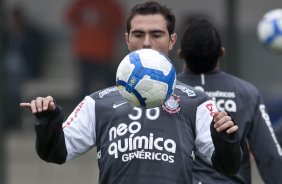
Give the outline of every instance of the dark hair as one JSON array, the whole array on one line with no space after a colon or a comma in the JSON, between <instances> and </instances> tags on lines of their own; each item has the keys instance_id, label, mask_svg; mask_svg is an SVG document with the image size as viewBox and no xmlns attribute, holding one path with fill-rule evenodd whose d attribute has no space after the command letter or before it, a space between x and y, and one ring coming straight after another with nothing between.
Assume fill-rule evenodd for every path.
<instances>
[{"instance_id":1,"label":"dark hair","mask_svg":"<svg viewBox=\"0 0 282 184\"><path fill-rule=\"evenodd\" d=\"M131 25L131 21L135 15L140 15L159 14L163 15L167 22L167 28L170 35L174 33L175 25L175 17L171 10L169 9L164 5L159 4L158 2L152 1L146 1L148 2L138 4L134 6L131 10L127 20L127 33L130 33Z\"/></svg>"},{"instance_id":2,"label":"dark hair","mask_svg":"<svg viewBox=\"0 0 282 184\"><path fill-rule=\"evenodd\" d=\"M188 24L182 38L181 43L181 47L183 54L184 58L188 68L192 71L196 73L204 73L212 71L216 67L220 54L220 50L222 46L221 39L218 32L214 26L207 20L203 18L197 18Z\"/></svg>"}]
</instances>

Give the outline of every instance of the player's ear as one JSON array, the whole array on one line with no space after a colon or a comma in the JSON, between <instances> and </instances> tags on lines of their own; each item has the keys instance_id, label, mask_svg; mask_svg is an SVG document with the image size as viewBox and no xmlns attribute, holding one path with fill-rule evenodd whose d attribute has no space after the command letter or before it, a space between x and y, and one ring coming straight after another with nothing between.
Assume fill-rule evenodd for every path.
<instances>
[{"instance_id":1,"label":"player's ear","mask_svg":"<svg viewBox=\"0 0 282 184\"><path fill-rule=\"evenodd\" d=\"M184 59L183 53L182 49L179 48L177 51L177 57L180 59Z\"/></svg>"},{"instance_id":2,"label":"player's ear","mask_svg":"<svg viewBox=\"0 0 282 184\"><path fill-rule=\"evenodd\" d=\"M224 47L221 47L220 52L220 57L224 57L226 51Z\"/></svg>"},{"instance_id":3,"label":"player's ear","mask_svg":"<svg viewBox=\"0 0 282 184\"><path fill-rule=\"evenodd\" d=\"M172 35L171 33L169 45L169 50L172 50L174 45L175 45L177 39L177 35L178 34L174 33Z\"/></svg>"},{"instance_id":4,"label":"player's ear","mask_svg":"<svg viewBox=\"0 0 282 184\"><path fill-rule=\"evenodd\" d=\"M124 35L125 36L125 40L128 47L129 47L129 35L126 31Z\"/></svg>"}]
</instances>

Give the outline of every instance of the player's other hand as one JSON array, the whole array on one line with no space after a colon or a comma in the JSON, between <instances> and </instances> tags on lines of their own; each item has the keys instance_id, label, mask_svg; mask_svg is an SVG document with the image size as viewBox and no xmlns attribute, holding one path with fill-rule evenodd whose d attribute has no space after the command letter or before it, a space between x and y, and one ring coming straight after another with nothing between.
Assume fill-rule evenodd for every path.
<instances>
[{"instance_id":1,"label":"player's other hand","mask_svg":"<svg viewBox=\"0 0 282 184\"><path fill-rule=\"evenodd\" d=\"M233 122L231 116L229 116L227 112L223 111L219 112L215 112L213 118L214 116L214 128L215 128L217 132L221 132L226 131L227 134L231 134L237 131L238 130L238 126Z\"/></svg>"},{"instance_id":2,"label":"player's other hand","mask_svg":"<svg viewBox=\"0 0 282 184\"><path fill-rule=\"evenodd\" d=\"M45 97L38 97L30 102L31 103L20 103L20 107L26 108L32 110L30 111L34 114L46 111L54 111L56 107L53 97L49 96Z\"/></svg>"}]
</instances>

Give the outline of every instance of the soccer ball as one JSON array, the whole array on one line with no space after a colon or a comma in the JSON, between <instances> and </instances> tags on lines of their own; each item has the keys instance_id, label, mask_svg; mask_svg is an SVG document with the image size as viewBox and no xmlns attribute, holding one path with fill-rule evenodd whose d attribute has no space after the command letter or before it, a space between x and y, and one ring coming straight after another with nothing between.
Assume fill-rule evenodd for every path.
<instances>
[{"instance_id":1,"label":"soccer ball","mask_svg":"<svg viewBox=\"0 0 282 184\"><path fill-rule=\"evenodd\" d=\"M265 47L273 51L280 52L282 52L282 9L276 9L268 12L263 16L258 25L257 32L260 43L261 41Z\"/></svg>"},{"instance_id":2,"label":"soccer ball","mask_svg":"<svg viewBox=\"0 0 282 184\"><path fill-rule=\"evenodd\" d=\"M151 108L159 106L163 104L170 96L173 92L175 87L176 79L176 74L175 69L173 65L169 59L162 53L151 49L141 49L130 53L122 60L118 67L116 75L116 84L122 97L124 97L132 106L141 107Z\"/></svg>"}]
</instances>

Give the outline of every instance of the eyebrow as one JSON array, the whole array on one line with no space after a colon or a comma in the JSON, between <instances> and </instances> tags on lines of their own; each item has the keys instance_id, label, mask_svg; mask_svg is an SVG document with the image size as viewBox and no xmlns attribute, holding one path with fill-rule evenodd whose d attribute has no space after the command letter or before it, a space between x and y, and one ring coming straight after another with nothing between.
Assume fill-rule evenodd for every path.
<instances>
[{"instance_id":1,"label":"eyebrow","mask_svg":"<svg viewBox=\"0 0 282 184\"><path fill-rule=\"evenodd\" d=\"M149 31L149 33L154 33L152 34L160 33L164 33L165 35L165 31L161 30L153 30ZM146 31L139 30L135 30L131 32L132 34L137 33L143 33Z\"/></svg>"}]
</instances>

